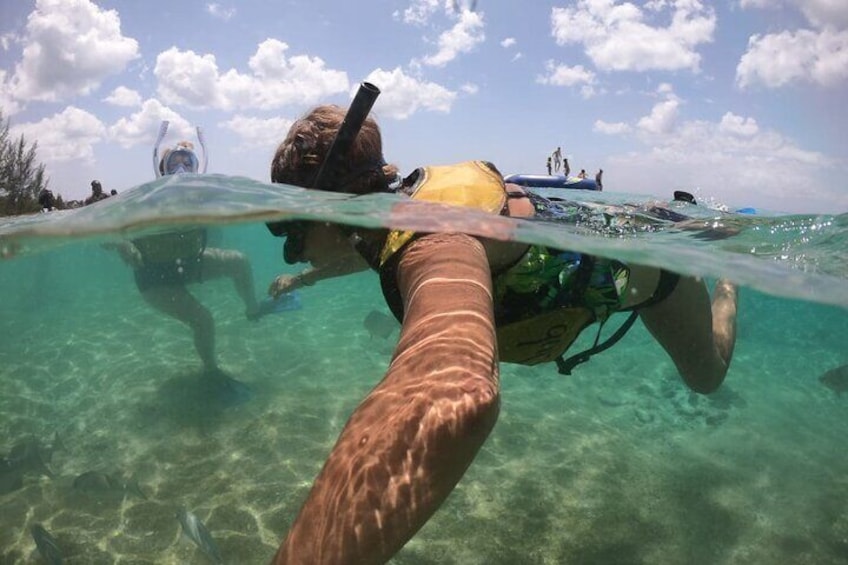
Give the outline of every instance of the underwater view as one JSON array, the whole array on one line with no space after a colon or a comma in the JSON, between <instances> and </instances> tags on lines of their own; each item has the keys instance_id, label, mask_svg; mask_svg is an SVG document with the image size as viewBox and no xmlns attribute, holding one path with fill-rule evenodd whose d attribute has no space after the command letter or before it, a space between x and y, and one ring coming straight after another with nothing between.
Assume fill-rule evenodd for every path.
<instances>
[{"instance_id":1,"label":"underwater view","mask_svg":"<svg viewBox=\"0 0 848 565\"><path fill-rule=\"evenodd\" d=\"M848 460L844 452L848 421L848 216L745 214L643 196L577 191L566 194L575 215L570 224L531 222L400 200L392 195L350 197L218 175L177 175L133 188L94 206L0 220L0 456L0 564L47 562L35 546L33 525L43 525L69 564L268 563L284 537L351 412L385 374L399 333L373 271L334 279L298 290L295 303L251 320L231 281L221 278L190 287L194 296L213 313L219 368L251 389L250 399L230 405L201 384L202 367L187 327L147 305L115 247L125 239L190 227L207 226L209 246L240 251L249 258L256 295L261 301L275 276L300 270L282 263L282 239L271 237L263 222L278 219L302 219L430 231L460 230L489 238L537 243L655 266L715 281L722 276L740 284L737 347L724 385L710 396L689 392L666 354L639 321L616 346L561 376L552 362L528 367L501 363L501 412L492 434L448 500L390 562L398 564L775 564L848 563ZM203 522L217 550L185 538L193 520ZM685 228L651 213L656 202L692 219ZM596 332L590 329L580 335L575 352L590 347ZM626 316L617 313L607 328L616 328Z\"/></svg>"}]
</instances>

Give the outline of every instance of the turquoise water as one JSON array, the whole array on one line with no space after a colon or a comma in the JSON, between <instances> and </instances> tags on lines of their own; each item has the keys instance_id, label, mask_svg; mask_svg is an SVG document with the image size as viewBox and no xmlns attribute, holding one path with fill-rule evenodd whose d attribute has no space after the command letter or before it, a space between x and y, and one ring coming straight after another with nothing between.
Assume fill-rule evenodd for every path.
<instances>
[{"instance_id":1,"label":"turquoise water","mask_svg":"<svg viewBox=\"0 0 848 565\"><path fill-rule=\"evenodd\" d=\"M55 476L25 474L22 488L0 495L0 563L39 562L29 527L40 522L56 537L70 563L205 563L202 552L181 537L175 511L184 505L207 524L227 563L266 563L289 526L348 415L385 372L396 336L373 338L362 325L370 311L388 312L372 272L324 282L301 292L303 309L248 322L229 280L214 280L191 289L215 316L220 366L256 391L253 401L227 409L212 403L196 385L200 365L186 327L146 306L136 290L131 270L101 244L183 224L211 224L213 245L241 250L250 257L258 294L278 273L299 271L281 262L281 240L270 237L261 222L272 218L303 217L420 229L461 228L479 235L541 242L665 267L712 280L725 275L741 283L737 348L725 385L709 398L688 393L665 354L638 322L618 345L563 378L550 366L502 366L502 409L499 422L476 460L448 501L392 561L399 564L628 563L848 563L848 461L843 450L848 429L848 395L838 395L818 380L824 372L848 363L848 216L735 215L679 204L673 209L699 219L686 231L651 216L646 197L579 193L574 225L538 225L432 207L400 207L393 197L352 199L212 175L153 182L89 208L0 221L0 368L0 454L27 437L47 445L60 438L51 463ZM90 496L73 489L73 478L91 469L137 480L148 498ZM609 212L624 209L629 215L609 223ZM588 330L574 349L579 350L595 336Z\"/></svg>"}]
</instances>

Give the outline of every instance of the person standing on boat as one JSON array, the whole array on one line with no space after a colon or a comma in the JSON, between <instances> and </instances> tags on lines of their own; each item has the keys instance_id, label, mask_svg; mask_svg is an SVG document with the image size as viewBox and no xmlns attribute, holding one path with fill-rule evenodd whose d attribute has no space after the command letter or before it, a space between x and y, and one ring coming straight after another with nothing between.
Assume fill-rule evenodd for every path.
<instances>
[{"instance_id":1,"label":"person standing on boat","mask_svg":"<svg viewBox=\"0 0 848 565\"><path fill-rule=\"evenodd\" d=\"M552 155L554 168L554 172L559 172L561 164L562 154L561 147L558 146Z\"/></svg>"},{"instance_id":2,"label":"person standing on boat","mask_svg":"<svg viewBox=\"0 0 848 565\"><path fill-rule=\"evenodd\" d=\"M552 173L552 160L551 156L548 156L546 165L547 169L547 174L550 176Z\"/></svg>"},{"instance_id":3,"label":"person standing on boat","mask_svg":"<svg viewBox=\"0 0 848 565\"><path fill-rule=\"evenodd\" d=\"M500 401L499 361L529 365L555 360L562 371L611 345L606 343L563 361L561 356L583 329L617 311L636 311L649 331L670 356L687 386L699 393L716 391L725 378L734 349L736 326L736 287L727 281L717 283L712 301L704 281L656 269L537 245L485 239L455 231L444 233L374 230L314 221L295 220L268 224L273 235L285 237L284 258L288 264L308 263L312 266L296 276L280 275L269 286L272 295L373 267L379 274L385 299L403 326L387 373L352 414L276 555L275 563L381 563L387 561L427 522L460 480L497 421ZM493 164L479 161L418 169L400 182L397 167L384 161L380 129L367 114L371 106L357 95L348 113L336 106L318 106L292 125L270 164L272 182L357 195L398 191L413 200L459 205L514 218L556 219L557 203L506 184ZM347 140L349 148L337 151L339 139Z\"/></svg>"},{"instance_id":4,"label":"person standing on boat","mask_svg":"<svg viewBox=\"0 0 848 565\"><path fill-rule=\"evenodd\" d=\"M603 169L599 169L598 173L596 174L595 179L599 191L603 191L602 179L603 173Z\"/></svg>"}]
</instances>

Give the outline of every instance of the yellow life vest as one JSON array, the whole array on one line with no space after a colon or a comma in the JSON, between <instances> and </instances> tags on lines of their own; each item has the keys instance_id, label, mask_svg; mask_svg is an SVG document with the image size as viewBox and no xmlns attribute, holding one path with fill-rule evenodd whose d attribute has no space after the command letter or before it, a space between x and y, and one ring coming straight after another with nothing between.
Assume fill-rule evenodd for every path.
<instances>
[{"instance_id":1,"label":"yellow life vest","mask_svg":"<svg viewBox=\"0 0 848 565\"><path fill-rule=\"evenodd\" d=\"M595 320L595 313L587 307L561 307L524 319L498 324L497 329L499 355L500 361L529 365L556 360L565 352L583 329ZM448 166L435 166L420 168L410 193L411 199L466 207L498 214L508 214L506 189L502 177L492 165L482 161L470 161ZM403 311L392 269L386 269L386 263L416 235L410 231L396 230L389 233L379 258L380 272L384 295L390 307L400 321L403 317Z\"/></svg>"},{"instance_id":2,"label":"yellow life vest","mask_svg":"<svg viewBox=\"0 0 848 565\"><path fill-rule=\"evenodd\" d=\"M506 212L507 195L502 177L492 165L483 161L468 161L454 165L424 167L417 170L418 177L410 195L411 199L471 208L492 213L502 214ZM411 231L396 230L389 233L380 256L380 266L384 265L387 261L414 237L415 233Z\"/></svg>"}]
</instances>

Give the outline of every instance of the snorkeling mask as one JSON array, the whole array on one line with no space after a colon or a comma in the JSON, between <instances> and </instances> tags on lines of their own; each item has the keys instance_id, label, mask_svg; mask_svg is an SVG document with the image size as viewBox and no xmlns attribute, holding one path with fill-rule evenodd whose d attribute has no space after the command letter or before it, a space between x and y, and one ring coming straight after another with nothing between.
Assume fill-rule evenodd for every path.
<instances>
[{"instance_id":1,"label":"snorkeling mask","mask_svg":"<svg viewBox=\"0 0 848 565\"><path fill-rule=\"evenodd\" d=\"M169 152L165 160L163 168L165 175L171 175L181 173L197 173L199 165L197 157L192 150L184 149L177 149Z\"/></svg>"},{"instance_id":2,"label":"snorkeling mask","mask_svg":"<svg viewBox=\"0 0 848 565\"><path fill-rule=\"evenodd\" d=\"M269 223L267 225L272 234L277 237L284 237L286 238L283 248L283 257L285 262L290 265L296 264L302 262L302 255L304 248L307 222L303 221L294 220Z\"/></svg>"},{"instance_id":3,"label":"snorkeling mask","mask_svg":"<svg viewBox=\"0 0 848 565\"><path fill-rule=\"evenodd\" d=\"M202 157L200 161L194 152L192 144L187 142L181 142L172 150L165 153L163 162L159 157L159 148L169 128L169 121L163 120L160 126L158 135L153 148L152 160L153 168L156 178L166 175L181 173L206 173L208 162L208 158L204 136L201 128L197 126L196 131Z\"/></svg>"}]
</instances>

